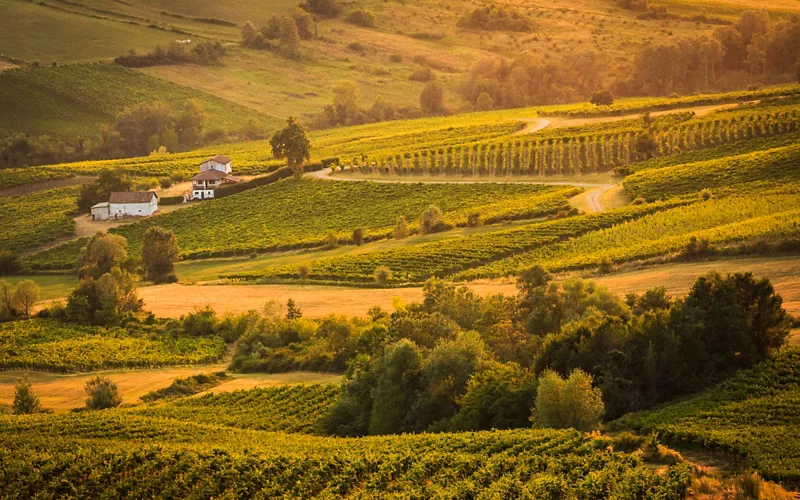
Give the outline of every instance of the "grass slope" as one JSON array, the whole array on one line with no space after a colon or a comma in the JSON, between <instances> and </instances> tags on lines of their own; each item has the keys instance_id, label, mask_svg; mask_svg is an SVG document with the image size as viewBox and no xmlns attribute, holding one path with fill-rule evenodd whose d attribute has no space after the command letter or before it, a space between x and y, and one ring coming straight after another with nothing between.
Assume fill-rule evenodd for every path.
<instances>
[{"instance_id":1,"label":"grass slope","mask_svg":"<svg viewBox=\"0 0 800 500\"><path fill-rule=\"evenodd\" d=\"M694 397L653 410L627 415L613 424L618 428L628 428L643 432L658 432L661 438L671 442L691 444L705 448L720 448L745 458L748 464L769 478L776 480L800 481L800 350L794 348L783 351L773 360L762 363L751 370L741 372L731 379Z\"/></svg>"},{"instance_id":2,"label":"grass slope","mask_svg":"<svg viewBox=\"0 0 800 500\"><path fill-rule=\"evenodd\" d=\"M188 99L197 99L209 114L211 126L231 130L239 128L251 117L267 125L274 126L280 122L272 118L191 88L173 84L114 64L99 64L75 65L53 68L35 68L10 70L0 74L0 129L37 135L97 137L101 123L113 121L115 115L125 107L136 103L160 100L169 102L176 111L180 110Z\"/></svg>"}]
</instances>

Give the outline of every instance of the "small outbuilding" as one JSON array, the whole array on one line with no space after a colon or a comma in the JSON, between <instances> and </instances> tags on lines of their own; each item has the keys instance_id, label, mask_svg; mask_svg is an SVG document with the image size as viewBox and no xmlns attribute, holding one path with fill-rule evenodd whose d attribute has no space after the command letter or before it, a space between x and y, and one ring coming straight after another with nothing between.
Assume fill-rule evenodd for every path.
<instances>
[{"instance_id":1,"label":"small outbuilding","mask_svg":"<svg viewBox=\"0 0 800 500\"><path fill-rule=\"evenodd\" d=\"M109 202L101 202L91 207L92 220L102 221L110 219L109 218L110 213L109 208Z\"/></svg>"},{"instance_id":2,"label":"small outbuilding","mask_svg":"<svg viewBox=\"0 0 800 500\"><path fill-rule=\"evenodd\" d=\"M114 192L110 194L108 205L109 205L109 218L118 219L131 216L138 217L144 217L153 215L158 209L158 197L156 193L151 190L146 192Z\"/></svg>"}]
</instances>

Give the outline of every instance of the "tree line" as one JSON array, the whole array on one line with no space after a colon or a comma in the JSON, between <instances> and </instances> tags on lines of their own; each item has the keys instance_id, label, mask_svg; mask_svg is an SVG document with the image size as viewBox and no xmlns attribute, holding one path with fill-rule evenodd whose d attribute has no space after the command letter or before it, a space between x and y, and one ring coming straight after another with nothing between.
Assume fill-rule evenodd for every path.
<instances>
[{"instance_id":1,"label":"tree line","mask_svg":"<svg viewBox=\"0 0 800 500\"><path fill-rule=\"evenodd\" d=\"M161 65L182 64L194 64L210 66L220 64L220 58L227 53L224 46L220 41L212 42L208 41L193 45L187 50L186 45L178 42L173 42L165 48L157 44L152 52L144 54L138 54L132 49L129 54L116 57L113 62L122 66L135 68Z\"/></svg>"}]
</instances>

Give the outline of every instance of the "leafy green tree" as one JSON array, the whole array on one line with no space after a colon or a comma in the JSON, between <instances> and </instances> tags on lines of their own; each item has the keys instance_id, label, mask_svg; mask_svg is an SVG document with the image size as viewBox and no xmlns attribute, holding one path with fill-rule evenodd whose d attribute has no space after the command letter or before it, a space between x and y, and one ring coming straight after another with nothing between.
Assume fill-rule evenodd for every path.
<instances>
[{"instance_id":1,"label":"leafy green tree","mask_svg":"<svg viewBox=\"0 0 800 500\"><path fill-rule=\"evenodd\" d=\"M199 102L190 98L187 102L181 114L178 118L175 127L175 131L177 134L178 143L185 148L189 148L197 145L201 142L203 130L208 121L208 116Z\"/></svg>"},{"instance_id":2,"label":"leafy green tree","mask_svg":"<svg viewBox=\"0 0 800 500\"><path fill-rule=\"evenodd\" d=\"M373 368L375 376L375 384L372 394L373 401L368 433L375 435L407 432L413 430L413 416L409 416L409 410L413 405L417 394L421 388L422 378L422 355L418 347L411 340L403 339L386 347L384 351L376 361Z\"/></svg>"},{"instance_id":3,"label":"leafy green tree","mask_svg":"<svg viewBox=\"0 0 800 500\"><path fill-rule=\"evenodd\" d=\"M446 110L444 106L444 90L436 81L429 81L426 85L420 95L420 106L424 114L433 115L445 114Z\"/></svg>"},{"instance_id":4,"label":"leafy green tree","mask_svg":"<svg viewBox=\"0 0 800 500\"><path fill-rule=\"evenodd\" d=\"M79 278L91 277L95 279L108 272L114 267L122 265L126 260L128 256L126 249L127 245L127 241L124 237L114 234L97 232L89 241L86 246L81 251L76 264Z\"/></svg>"},{"instance_id":5,"label":"leafy green tree","mask_svg":"<svg viewBox=\"0 0 800 500\"><path fill-rule=\"evenodd\" d=\"M274 134L270 140L273 156L277 159L286 159L289 167L293 172L296 177L301 177L304 171L303 166L304 162L310 159L310 152L311 146L304 128L291 117L287 121L287 126Z\"/></svg>"},{"instance_id":6,"label":"leafy green tree","mask_svg":"<svg viewBox=\"0 0 800 500\"><path fill-rule=\"evenodd\" d=\"M88 381L85 386L85 391L88 396L86 403L87 409L96 410L118 407L122 404L122 399L118 391L117 385L107 377L101 376L96 376Z\"/></svg>"},{"instance_id":7,"label":"leafy green tree","mask_svg":"<svg viewBox=\"0 0 800 500\"><path fill-rule=\"evenodd\" d=\"M581 370L574 370L566 380L554 371L548 370L539 377L535 407L535 422L539 427L560 428L573 428L583 431L595 430L599 425L604 409L603 401L599 389L592 387L593 381L592 377Z\"/></svg>"},{"instance_id":8,"label":"leafy green tree","mask_svg":"<svg viewBox=\"0 0 800 500\"><path fill-rule=\"evenodd\" d=\"M114 126L120 136L120 146L125 153L131 155L146 155L162 144L166 145L167 131L174 133L174 118L171 107L167 102L158 101L149 103L140 103L126 108L116 116ZM152 136L157 137L155 148L149 142Z\"/></svg>"},{"instance_id":9,"label":"leafy green tree","mask_svg":"<svg viewBox=\"0 0 800 500\"><path fill-rule=\"evenodd\" d=\"M478 97L475 106L475 111L488 111L494 109L494 101L490 95L486 92L482 92Z\"/></svg>"},{"instance_id":10,"label":"leafy green tree","mask_svg":"<svg viewBox=\"0 0 800 500\"><path fill-rule=\"evenodd\" d=\"M94 311L94 320L98 323L104 325L112 325L119 324L124 317L131 313L140 311L144 302L138 297L135 277L127 271L115 267L95 281L95 287L100 306L99 310Z\"/></svg>"},{"instance_id":11,"label":"leafy green tree","mask_svg":"<svg viewBox=\"0 0 800 500\"><path fill-rule=\"evenodd\" d=\"M315 36L314 29L314 18L310 13L298 7L293 11L291 15L296 25L298 33L301 39L308 40Z\"/></svg>"},{"instance_id":12,"label":"leafy green tree","mask_svg":"<svg viewBox=\"0 0 800 500\"><path fill-rule=\"evenodd\" d=\"M590 100L590 103L599 106L609 106L614 104L614 98L610 91L606 90L595 91Z\"/></svg>"},{"instance_id":13,"label":"leafy green tree","mask_svg":"<svg viewBox=\"0 0 800 500\"><path fill-rule=\"evenodd\" d=\"M280 51L283 56L292 59L300 59L300 46L301 42L296 23L292 17L285 16L280 19L279 41L280 39Z\"/></svg>"},{"instance_id":14,"label":"leafy green tree","mask_svg":"<svg viewBox=\"0 0 800 500\"><path fill-rule=\"evenodd\" d=\"M18 259L17 255L12 252L8 250L0 251L0 276L4 275L8 275L12 274L18 270L19 266Z\"/></svg>"},{"instance_id":15,"label":"leafy green tree","mask_svg":"<svg viewBox=\"0 0 800 500\"><path fill-rule=\"evenodd\" d=\"M458 400L459 408L450 423L450 428L455 431L521 428L530 426L531 409L534 405L536 392L536 378L529 372L512 363L499 363L493 362L485 370L472 376L467 385L465 394Z\"/></svg>"},{"instance_id":16,"label":"leafy green tree","mask_svg":"<svg viewBox=\"0 0 800 500\"><path fill-rule=\"evenodd\" d=\"M441 210L437 205L430 204L420 216L419 224L424 234L437 232L441 230L444 220L443 214Z\"/></svg>"},{"instance_id":17,"label":"leafy green tree","mask_svg":"<svg viewBox=\"0 0 800 500\"><path fill-rule=\"evenodd\" d=\"M27 373L20 378L15 386L13 406L13 414L17 415L38 413L42 411L42 407L39 398L33 393Z\"/></svg>"},{"instance_id":18,"label":"leafy green tree","mask_svg":"<svg viewBox=\"0 0 800 500\"><path fill-rule=\"evenodd\" d=\"M82 185L80 194L78 200L78 208L83 213L88 213L91 207L98 203L108 201L109 194L113 192L129 192L133 187L133 180L121 170L102 169L95 182Z\"/></svg>"},{"instance_id":19,"label":"leafy green tree","mask_svg":"<svg viewBox=\"0 0 800 500\"><path fill-rule=\"evenodd\" d=\"M146 279L158 283L178 281L175 275L175 262L179 260L180 250L175 236L172 231L156 226L152 226L145 233L142 244L142 262L144 267Z\"/></svg>"},{"instance_id":20,"label":"leafy green tree","mask_svg":"<svg viewBox=\"0 0 800 500\"><path fill-rule=\"evenodd\" d=\"M309 12L325 18L332 18L338 16L341 12L342 8L338 1L339 0L307 0L299 7Z\"/></svg>"},{"instance_id":21,"label":"leafy green tree","mask_svg":"<svg viewBox=\"0 0 800 500\"><path fill-rule=\"evenodd\" d=\"M29 316L35 304L39 301L40 295L40 291L38 285L31 280L24 280L16 284L13 299L14 309L24 316Z\"/></svg>"}]
</instances>

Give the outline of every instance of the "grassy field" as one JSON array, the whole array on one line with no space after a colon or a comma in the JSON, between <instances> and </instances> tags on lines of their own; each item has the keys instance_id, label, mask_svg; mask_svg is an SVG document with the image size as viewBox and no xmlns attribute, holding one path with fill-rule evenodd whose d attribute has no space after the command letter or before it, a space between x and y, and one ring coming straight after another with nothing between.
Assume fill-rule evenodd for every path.
<instances>
[{"instance_id":1,"label":"grassy field","mask_svg":"<svg viewBox=\"0 0 800 500\"><path fill-rule=\"evenodd\" d=\"M113 121L117 113L127 106L142 102L167 101L178 113L189 99L197 99L212 119L212 125L227 131L237 130L252 118L271 128L280 123L277 119L223 100L218 97L190 88L148 76L142 73L113 64L92 64L10 70L0 74L0 129L36 135L47 135L59 137L98 137L101 124ZM13 1L12 5L31 5L25 2Z\"/></svg>"}]
</instances>

